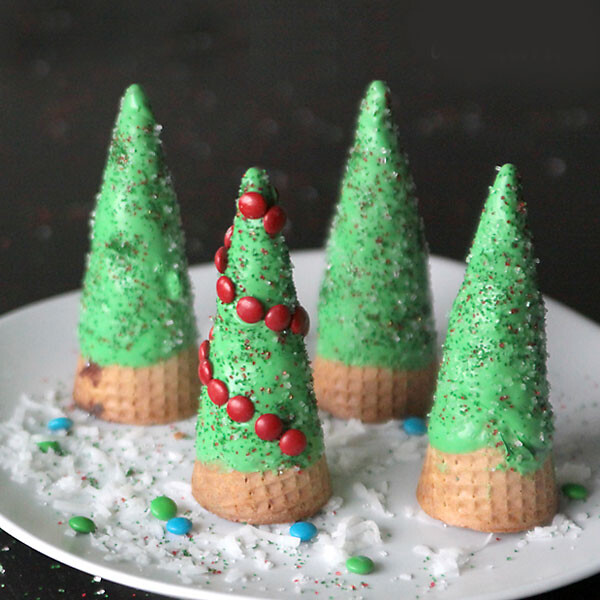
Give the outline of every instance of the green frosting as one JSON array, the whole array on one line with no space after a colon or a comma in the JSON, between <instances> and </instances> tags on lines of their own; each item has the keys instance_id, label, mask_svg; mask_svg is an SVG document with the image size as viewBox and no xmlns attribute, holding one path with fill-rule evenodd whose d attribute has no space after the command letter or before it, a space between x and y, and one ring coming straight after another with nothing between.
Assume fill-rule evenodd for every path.
<instances>
[{"instance_id":1,"label":"green frosting","mask_svg":"<svg viewBox=\"0 0 600 600\"><path fill-rule=\"evenodd\" d=\"M228 304L219 301L209 356L213 371L213 377L227 383L229 397L240 395L249 398L254 403L255 413L250 421L238 423L229 418L225 405L218 407L209 399L206 386L201 391L196 447L198 460L205 463L216 463L222 467L245 472L288 469L294 467L305 468L317 461L324 452L322 432L316 406L311 373L303 337L287 329L278 334L266 327L264 320L251 324L243 322L236 313L236 303L241 297L251 296L260 300L266 310L277 304L285 304L292 314L298 305L287 246L281 233L272 237L265 232L262 218L248 220L238 211L233 222L234 230L225 273L235 284L235 300ZM292 428L301 430L307 438L307 448L298 457L282 454L277 441L263 441L256 435L254 427L258 416L272 412L283 420L284 430ZM270 206L277 202L277 191L270 185L266 171L252 168L244 175L240 188L240 195L249 190L261 193Z\"/></svg>"},{"instance_id":2,"label":"green frosting","mask_svg":"<svg viewBox=\"0 0 600 600\"><path fill-rule=\"evenodd\" d=\"M133 367L147 366L162 360L195 343L197 334L178 206L159 137L160 127L156 123L146 95L140 86L132 85L125 91L110 145L101 189L91 223L91 245L83 287L79 328L79 339L82 357L102 366L114 364Z\"/></svg>"},{"instance_id":3,"label":"green frosting","mask_svg":"<svg viewBox=\"0 0 600 600\"><path fill-rule=\"evenodd\" d=\"M464 453L487 447L498 448L505 454L507 466L524 474L538 469L551 451L553 424L546 370L545 312L543 299L538 287L532 240L526 224L526 206L522 199L520 179L514 166L509 164L500 169L485 205L469 257L463 283L453 304L435 398L428 429L430 445L446 453Z\"/></svg>"},{"instance_id":4,"label":"green frosting","mask_svg":"<svg viewBox=\"0 0 600 600\"><path fill-rule=\"evenodd\" d=\"M435 335L428 272L428 253L421 219L418 214L414 183L409 171L407 158L398 143L397 128L391 115L389 90L383 82L375 81L369 87L361 105L354 145L351 149L327 248L327 270L321 288L318 312L318 356L349 365L385 367L400 370L424 368L435 360Z\"/></svg>"}]
</instances>

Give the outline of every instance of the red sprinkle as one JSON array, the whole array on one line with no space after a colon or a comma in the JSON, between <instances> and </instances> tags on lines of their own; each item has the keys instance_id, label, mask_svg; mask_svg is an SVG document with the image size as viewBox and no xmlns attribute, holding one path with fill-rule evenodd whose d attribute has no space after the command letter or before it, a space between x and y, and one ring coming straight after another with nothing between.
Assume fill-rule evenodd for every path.
<instances>
[{"instance_id":1,"label":"red sprinkle","mask_svg":"<svg viewBox=\"0 0 600 600\"><path fill-rule=\"evenodd\" d=\"M222 276L217 279L216 288L217 294L220 300L225 303L230 303L234 300L235 296L235 285L229 277L225 276Z\"/></svg>"},{"instance_id":2,"label":"red sprinkle","mask_svg":"<svg viewBox=\"0 0 600 600\"><path fill-rule=\"evenodd\" d=\"M236 422L246 422L250 420L254 413L254 405L251 400L244 396L233 396L227 403L227 413L232 420Z\"/></svg>"},{"instance_id":3,"label":"red sprinkle","mask_svg":"<svg viewBox=\"0 0 600 600\"><path fill-rule=\"evenodd\" d=\"M201 344L199 348L199 360L201 361L207 358L208 358L209 353L210 343L208 340L204 340Z\"/></svg>"},{"instance_id":4,"label":"red sprinkle","mask_svg":"<svg viewBox=\"0 0 600 600\"><path fill-rule=\"evenodd\" d=\"M291 313L287 306L280 304L272 307L268 310L265 316L265 325L270 329L277 332L282 331L288 327L289 327L291 320Z\"/></svg>"},{"instance_id":5,"label":"red sprinkle","mask_svg":"<svg viewBox=\"0 0 600 600\"><path fill-rule=\"evenodd\" d=\"M271 236L274 236L280 232L285 225L287 217L282 208L278 206L272 206L267 212L264 217L263 222L265 231Z\"/></svg>"},{"instance_id":6,"label":"red sprinkle","mask_svg":"<svg viewBox=\"0 0 600 600\"><path fill-rule=\"evenodd\" d=\"M267 203L263 196L256 192L245 192L239 199L238 204L240 211L246 218L253 219L257 219L263 217L267 210Z\"/></svg>"},{"instance_id":7,"label":"red sprinkle","mask_svg":"<svg viewBox=\"0 0 600 600\"><path fill-rule=\"evenodd\" d=\"M246 296L238 300L236 307L237 314L245 323L255 323L261 320L264 315L264 309L262 303L256 298L250 296Z\"/></svg>"},{"instance_id":8,"label":"red sprinkle","mask_svg":"<svg viewBox=\"0 0 600 600\"><path fill-rule=\"evenodd\" d=\"M226 269L227 265L227 250L225 246L221 246L217 251L214 258L215 265L219 273L223 273Z\"/></svg>"},{"instance_id":9,"label":"red sprinkle","mask_svg":"<svg viewBox=\"0 0 600 600\"><path fill-rule=\"evenodd\" d=\"M283 430L283 424L280 418L276 414L268 413L260 416L255 423L255 434L261 439L267 441L272 441L277 439L280 437Z\"/></svg>"},{"instance_id":10,"label":"red sprinkle","mask_svg":"<svg viewBox=\"0 0 600 600\"><path fill-rule=\"evenodd\" d=\"M211 381L213 373L212 366L209 360L206 359L201 361L198 368L199 377L202 384L207 385Z\"/></svg>"},{"instance_id":11,"label":"red sprinkle","mask_svg":"<svg viewBox=\"0 0 600 600\"><path fill-rule=\"evenodd\" d=\"M300 334L306 336L309 330L310 326L310 320L308 314L304 308L300 306L298 306L292 317L291 324L291 328L292 332L296 334Z\"/></svg>"},{"instance_id":12,"label":"red sprinkle","mask_svg":"<svg viewBox=\"0 0 600 600\"><path fill-rule=\"evenodd\" d=\"M234 230L234 228L232 224L227 230L224 237L224 244L225 248L229 249L231 246L231 240Z\"/></svg>"},{"instance_id":13,"label":"red sprinkle","mask_svg":"<svg viewBox=\"0 0 600 600\"><path fill-rule=\"evenodd\" d=\"M296 456L302 453L306 449L307 441L305 434L299 430L295 429L290 429L282 435L279 443L282 453L292 456Z\"/></svg>"},{"instance_id":14,"label":"red sprinkle","mask_svg":"<svg viewBox=\"0 0 600 600\"><path fill-rule=\"evenodd\" d=\"M216 379L211 379L207 385L207 390L209 397L214 404L221 406L228 401L228 390L227 386L223 381Z\"/></svg>"},{"instance_id":15,"label":"red sprinkle","mask_svg":"<svg viewBox=\"0 0 600 600\"><path fill-rule=\"evenodd\" d=\"M209 333L209 339L211 342L214 338L214 326L212 326Z\"/></svg>"}]
</instances>

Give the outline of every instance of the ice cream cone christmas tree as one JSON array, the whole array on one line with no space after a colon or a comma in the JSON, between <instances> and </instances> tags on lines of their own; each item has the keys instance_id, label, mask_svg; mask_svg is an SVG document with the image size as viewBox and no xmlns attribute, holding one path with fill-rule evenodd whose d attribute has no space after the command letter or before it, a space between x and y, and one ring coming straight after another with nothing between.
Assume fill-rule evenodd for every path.
<instances>
[{"instance_id":1,"label":"ice cream cone christmas tree","mask_svg":"<svg viewBox=\"0 0 600 600\"><path fill-rule=\"evenodd\" d=\"M165 423L190 416L196 411L199 388L197 373L196 327L178 206L159 137L160 129L156 122L146 95L140 86L132 85L126 91L122 99L110 146L102 184L91 225L91 246L84 280L79 329L80 356L77 367L74 394L76 403L106 420L142 424Z\"/></svg>"},{"instance_id":2,"label":"ice cream cone christmas tree","mask_svg":"<svg viewBox=\"0 0 600 600\"><path fill-rule=\"evenodd\" d=\"M216 281L217 312L209 339L201 344L199 374L204 386L201 393L192 491L199 503L215 514L234 521L265 523L292 521L313 515L329 498L331 493L322 435L304 339L309 327L308 316L297 300L287 246L280 232L285 223L285 213L277 204L277 194L264 171L252 167L243 177L234 222L225 235L224 245L215 254L215 264L220 275Z\"/></svg>"},{"instance_id":3,"label":"ice cream cone christmas tree","mask_svg":"<svg viewBox=\"0 0 600 600\"><path fill-rule=\"evenodd\" d=\"M396 127L391 114L389 89L382 81L373 81L361 103L355 137L340 190L340 196L327 247L327 269L321 289L318 311L318 343L315 364L315 385L319 406L337 416L375 422L412 415L424 416L430 407L436 368L435 337L428 272L428 255L422 223L418 213L415 189L406 158L399 145Z\"/></svg>"},{"instance_id":4,"label":"ice cream cone christmas tree","mask_svg":"<svg viewBox=\"0 0 600 600\"><path fill-rule=\"evenodd\" d=\"M429 445L417 493L419 503L427 513L450 524L485 531L504 532L524 530L551 520L556 511L557 499L552 457L553 425L546 371L545 312L543 299L538 287L532 241L526 224L526 207L522 197L521 184L514 165L504 165L499 171L484 208L468 260L463 283L453 304L429 425Z\"/></svg>"}]
</instances>

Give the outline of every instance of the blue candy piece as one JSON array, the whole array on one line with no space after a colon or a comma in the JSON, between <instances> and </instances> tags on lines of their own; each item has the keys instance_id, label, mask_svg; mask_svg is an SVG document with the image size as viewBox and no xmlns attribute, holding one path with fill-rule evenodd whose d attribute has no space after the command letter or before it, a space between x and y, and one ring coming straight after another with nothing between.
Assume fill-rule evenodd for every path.
<instances>
[{"instance_id":1,"label":"blue candy piece","mask_svg":"<svg viewBox=\"0 0 600 600\"><path fill-rule=\"evenodd\" d=\"M419 417L409 417L404 420L403 427L404 431L409 435L416 435L420 436L425 434L427 431L427 427L424 419Z\"/></svg>"},{"instance_id":2,"label":"blue candy piece","mask_svg":"<svg viewBox=\"0 0 600 600\"><path fill-rule=\"evenodd\" d=\"M184 535L188 533L192 528L193 524L189 519L182 517L174 517L167 521L166 526L167 531L175 535Z\"/></svg>"},{"instance_id":3,"label":"blue candy piece","mask_svg":"<svg viewBox=\"0 0 600 600\"><path fill-rule=\"evenodd\" d=\"M67 430L71 428L73 424L73 422L70 418L66 417L59 417L51 420L47 423L47 427L50 431Z\"/></svg>"},{"instance_id":4,"label":"blue candy piece","mask_svg":"<svg viewBox=\"0 0 600 600\"><path fill-rule=\"evenodd\" d=\"M302 521L298 521L291 526L289 530L289 534L294 537L300 538L300 540L304 542L309 541L315 537L317 533L317 529L313 523Z\"/></svg>"}]
</instances>

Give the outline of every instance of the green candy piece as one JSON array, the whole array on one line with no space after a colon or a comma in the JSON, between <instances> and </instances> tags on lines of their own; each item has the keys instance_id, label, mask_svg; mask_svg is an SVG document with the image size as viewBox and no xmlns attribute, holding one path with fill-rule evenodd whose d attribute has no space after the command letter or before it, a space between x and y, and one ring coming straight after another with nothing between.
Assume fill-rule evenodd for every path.
<instances>
[{"instance_id":1,"label":"green candy piece","mask_svg":"<svg viewBox=\"0 0 600 600\"><path fill-rule=\"evenodd\" d=\"M40 442L36 442L38 447L44 454L48 452L49 449L53 450L56 455L62 456L64 453L59 443L55 441L44 441Z\"/></svg>"},{"instance_id":2,"label":"green candy piece","mask_svg":"<svg viewBox=\"0 0 600 600\"><path fill-rule=\"evenodd\" d=\"M589 494L587 488L580 484L572 483L565 483L561 488L563 494L567 497L571 499L580 500L586 500Z\"/></svg>"},{"instance_id":3,"label":"green candy piece","mask_svg":"<svg viewBox=\"0 0 600 600\"><path fill-rule=\"evenodd\" d=\"M428 430L431 447L449 454L464 454L483 448L497 448L505 457L499 468L513 468L521 474L531 473L542 466L552 450L553 424L546 367L545 308L537 277L537 264L531 235L527 226L527 211L517 170L513 165L507 164L500 168L487 199L467 262L464 280L453 303Z\"/></svg>"},{"instance_id":4,"label":"green candy piece","mask_svg":"<svg viewBox=\"0 0 600 600\"><path fill-rule=\"evenodd\" d=\"M196 339L196 329L179 208L159 135L161 130L153 115L148 98L140 86L134 84L129 87L122 98L109 149L101 188L91 222L91 242L83 288L78 334L82 357L101 366L114 364L132 367L148 366L164 360L193 345Z\"/></svg>"},{"instance_id":5,"label":"green candy piece","mask_svg":"<svg viewBox=\"0 0 600 600\"><path fill-rule=\"evenodd\" d=\"M69 519L69 525L75 532L86 534L95 532L96 528L95 523L90 519L86 517L81 516L77 516Z\"/></svg>"},{"instance_id":6,"label":"green candy piece","mask_svg":"<svg viewBox=\"0 0 600 600\"><path fill-rule=\"evenodd\" d=\"M177 513L177 504L173 500L166 496L160 496L152 499L150 506L151 513L158 519L167 521L174 517Z\"/></svg>"},{"instance_id":7,"label":"green candy piece","mask_svg":"<svg viewBox=\"0 0 600 600\"><path fill-rule=\"evenodd\" d=\"M368 556L359 555L348 558L346 562L346 567L349 572L362 575L366 574L370 574L374 569L374 563Z\"/></svg>"}]
</instances>

